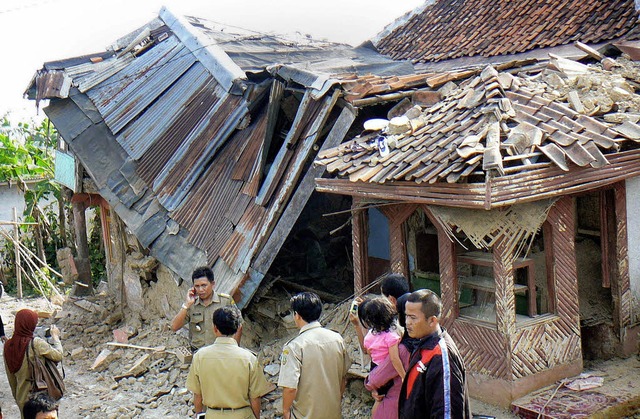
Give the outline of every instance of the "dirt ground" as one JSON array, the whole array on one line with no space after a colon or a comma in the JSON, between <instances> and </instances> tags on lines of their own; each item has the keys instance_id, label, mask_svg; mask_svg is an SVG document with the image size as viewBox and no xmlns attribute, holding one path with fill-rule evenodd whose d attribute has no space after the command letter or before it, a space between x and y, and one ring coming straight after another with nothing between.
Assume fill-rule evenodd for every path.
<instances>
[{"instance_id":1,"label":"dirt ground","mask_svg":"<svg viewBox=\"0 0 640 419\"><path fill-rule=\"evenodd\" d=\"M172 352L187 342L186 333L174 334L168 330L169 319L159 319L146 323L138 330L126 330L122 316L105 295L86 300L70 300L58 308L55 318L40 320L41 325L56 323L61 330L65 356L63 363L66 376L67 393L61 402L60 413L61 418L183 418L192 416L191 393L184 387L188 370ZM242 344L257 353L271 382L276 382L279 368L279 356L282 345L297 332L287 315L280 295L268 295L247 310ZM338 305L326 304L322 320L329 327L343 333L355 364L352 368L356 375L365 373L357 363L368 363L358 352L356 335L347 321L347 304ZM369 418L372 401L360 378L351 375L343 403L344 418ZM16 312L23 307L46 312L53 308L42 298L18 300L5 294L0 301L0 310L8 337L13 333L13 319ZM6 418L19 418L19 413L11 394L4 368L0 368L0 405ZM264 398L262 418L277 418L281 416L281 392L277 389ZM163 349L167 352L115 347L106 344L114 341L113 329L120 329L132 334L128 344ZM503 418L516 418L509 411L476 401L471 401L474 413ZM91 370L96 358L110 351L104 364Z\"/></svg>"}]
</instances>

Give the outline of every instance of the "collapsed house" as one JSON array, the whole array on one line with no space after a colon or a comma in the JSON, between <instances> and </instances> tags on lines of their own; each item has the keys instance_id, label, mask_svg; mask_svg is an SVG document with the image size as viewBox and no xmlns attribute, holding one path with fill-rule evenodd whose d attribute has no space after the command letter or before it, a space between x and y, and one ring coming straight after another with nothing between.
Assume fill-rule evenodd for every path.
<instances>
[{"instance_id":1,"label":"collapsed house","mask_svg":"<svg viewBox=\"0 0 640 419\"><path fill-rule=\"evenodd\" d=\"M410 59L425 76L425 87L396 89L394 101L374 115L363 133L338 146L320 152L317 163L334 175L316 180L318 191L352 196L354 287L362 290L385 270L405 274L415 288L429 288L439 293L443 302L443 323L454 338L466 362L472 396L503 405L531 391L582 371L583 358L625 356L637 352L640 327L640 270L638 265L637 204L640 191L640 95L640 67L627 56L615 59L602 55L601 50L619 56L622 49L637 59L638 15L633 1L539 2L520 1L510 2L507 9L496 1L431 2L391 25L373 42L380 51L396 59ZM574 41L581 40L603 48L598 50ZM559 56L581 58L588 65Z\"/></svg>"},{"instance_id":2,"label":"collapsed house","mask_svg":"<svg viewBox=\"0 0 640 419\"><path fill-rule=\"evenodd\" d=\"M208 265L214 269L217 291L233 294L241 308L247 304L269 268L314 189L314 181L325 169L310 167L319 149L340 144L357 116L357 110L342 99L341 77L347 80L361 74L397 75L413 73L410 63L393 61L369 49L304 39L291 41L277 36L226 28L205 19L177 17L164 8L155 20L117 41L108 51L44 64L34 77L26 93L34 100L51 99L44 111L56 127L77 164L75 180L71 182L75 202L100 205L110 288L135 312L146 311L141 280L154 268L181 283L197 266ZM172 316L187 288L179 292L167 288L154 294L166 316Z\"/></svg>"}]
</instances>

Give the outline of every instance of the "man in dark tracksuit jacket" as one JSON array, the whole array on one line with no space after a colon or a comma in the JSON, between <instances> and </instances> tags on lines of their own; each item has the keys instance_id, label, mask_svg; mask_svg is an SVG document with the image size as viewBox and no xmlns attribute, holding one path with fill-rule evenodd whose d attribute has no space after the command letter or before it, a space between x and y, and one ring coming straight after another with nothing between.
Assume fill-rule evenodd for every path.
<instances>
[{"instance_id":1,"label":"man in dark tracksuit jacket","mask_svg":"<svg viewBox=\"0 0 640 419\"><path fill-rule=\"evenodd\" d=\"M471 417L464 363L455 344L447 332L439 326L439 318L441 310L441 302L437 295L428 290L418 290L409 296L405 307L407 330L411 337L421 339L419 344L412 354L409 367L401 391L399 405L399 419L438 418L466 419Z\"/></svg>"}]
</instances>

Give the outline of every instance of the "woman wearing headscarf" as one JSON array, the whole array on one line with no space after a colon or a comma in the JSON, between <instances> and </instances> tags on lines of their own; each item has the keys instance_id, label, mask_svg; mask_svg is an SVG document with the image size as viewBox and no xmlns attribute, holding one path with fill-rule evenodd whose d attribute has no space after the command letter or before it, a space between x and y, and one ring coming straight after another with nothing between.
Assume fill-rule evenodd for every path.
<instances>
[{"instance_id":1,"label":"woman wearing headscarf","mask_svg":"<svg viewBox=\"0 0 640 419\"><path fill-rule=\"evenodd\" d=\"M21 412L33 388L33 382L30 361L34 363L34 353L41 357L45 357L57 362L61 361L63 356L63 350L60 339L60 330L55 326L51 326L51 346L46 340L39 337L34 337L34 333L38 320L37 312L27 309L23 309L17 312L15 319L13 336L5 342L4 347L5 368L12 393Z\"/></svg>"}]
</instances>

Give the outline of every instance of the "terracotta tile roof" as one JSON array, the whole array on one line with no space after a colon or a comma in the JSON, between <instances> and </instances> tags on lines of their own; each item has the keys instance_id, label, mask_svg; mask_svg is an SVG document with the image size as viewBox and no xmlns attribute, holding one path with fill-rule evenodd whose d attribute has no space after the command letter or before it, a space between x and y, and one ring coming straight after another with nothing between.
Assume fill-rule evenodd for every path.
<instances>
[{"instance_id":1,"label":"terracotta tile roof","mask_svg":"<svg viewBox=\"0 0 640 419\"><path fill-rule=\"evenodd\" d=\"M326 165L328 171L355 181L382 183L402 180L420 183L485 181L485 173L491 171L499 175L530 171L554 165L566 171L577 166L603 167L608 164L607 155L628 144L636 148L640 136L640 127L621 112L605 116L613 124L573 110L582 96L584 112L603 113L615 108L610 96L616 98L618 108L639 111L640 98L620 75L584 66L586 73L573 77L573 86L568 81L564 87L555 85L557 72L550 71L535 78L524 78L498 72L492 67L486 67L480 75L469 78L443 93L444 98L412 119L404 117L391 121L391 125L380 132L367 132L334 148L321 152L316 163ZM596 85L605 87L611 94L586 90L570 104L574 85L590 81Z\"/></svg>"},{"instance_id":2,"label":"terracotta tile roof","mask_svg":"<svg viewBox=\"0 0 640 419\"><path fill-rule=\"evenodd\" d=\"M640 31L637 26L638 14L633 0L512 0L508 2L500 0L436 0L435 4L429 6L381 39L376 45L379 50L395 59L409 59L416 63L439 61L468 56L492 56L518 53L540 48L569 44L579 41L586 43L595 43L619 38L640 39Z\"/></svg>"}]
</instances>

